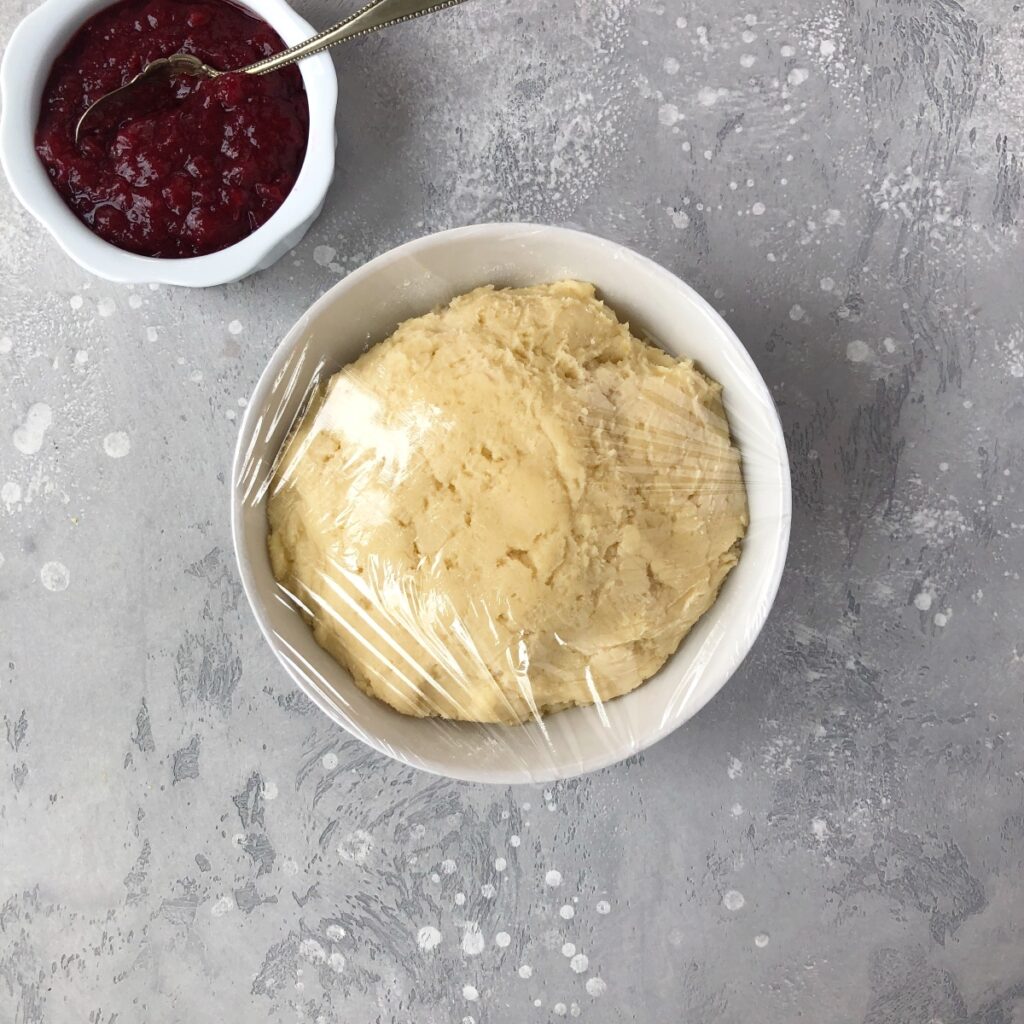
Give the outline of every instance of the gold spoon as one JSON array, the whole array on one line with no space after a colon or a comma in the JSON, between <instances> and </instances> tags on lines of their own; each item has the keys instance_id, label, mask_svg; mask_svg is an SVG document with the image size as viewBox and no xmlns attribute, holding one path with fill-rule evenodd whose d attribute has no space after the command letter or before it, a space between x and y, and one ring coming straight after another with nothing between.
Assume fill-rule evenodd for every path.
<instances>
[{"instance_id":1,"label":"gold spoon","mask_svg":"<svg viewBox=\"0 0 1024 1024\"><path fill-rule=\"evenodd\" d=\"M239 69L240 73L260 75L274 71L348 40L462 3L465 0L373 0L345 20L299 44ZM193 55L179 53L150 62L143 70L124 85L106 94L89 105L76 124L74 141L78 144L85 126L96 121L105 108L108 115L125 100L126 96L143 84L178 74L211 79L226 73L208 65Z\"/></svg>"}]
</instances>

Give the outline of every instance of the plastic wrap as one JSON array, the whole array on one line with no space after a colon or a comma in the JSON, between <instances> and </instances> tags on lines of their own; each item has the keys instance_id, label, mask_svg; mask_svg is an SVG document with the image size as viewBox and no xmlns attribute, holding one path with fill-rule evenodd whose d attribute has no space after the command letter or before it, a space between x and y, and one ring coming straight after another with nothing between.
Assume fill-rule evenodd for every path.
<instances>
[{"instance_id":1,"label":"plastic wrap","mask_svg":"<svg viewBox=\"0 0 1024 1024\"><path fill-rule=\"evenodd\" d=\"M604 286L595 298L587 276L482 266L447 283L434 272L430 257L413 256L413 275L394 280L403 260L387 255L346 280L317 305L285 341L254 396L236 459L236 539L245 587L265 633L290 673L314 701L360 739L409 763L453 776L499 781L559 778L624 758L691 716L727 678L754 639L776 588L788 533L788 488L777 418L751 363L734 339L725 349L707 349L708 341L728 330L687 288L690 304L709 322L704 351L715 351L718 359L687 350L686 340L637 340L651 328L619 309Z\"/></svg>"}]
</instances>

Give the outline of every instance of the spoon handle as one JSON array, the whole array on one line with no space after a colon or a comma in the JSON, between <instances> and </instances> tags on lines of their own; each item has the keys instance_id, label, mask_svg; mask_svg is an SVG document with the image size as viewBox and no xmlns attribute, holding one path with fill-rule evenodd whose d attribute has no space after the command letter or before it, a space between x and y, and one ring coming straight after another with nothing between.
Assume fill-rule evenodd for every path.
<instances>
[{"instance_id":1,"label":"spoon handle","mask_svg":"<svg viewBox=\"0 0 1024 1024\"><path fill-rule=\"evenodd\" d=\"M301 43L249 65L239 70L249 74L260 75L273 71L330 48L338 43L454 6L466 0L373 0L345 20Z\"/></svg>"}]
</instances>

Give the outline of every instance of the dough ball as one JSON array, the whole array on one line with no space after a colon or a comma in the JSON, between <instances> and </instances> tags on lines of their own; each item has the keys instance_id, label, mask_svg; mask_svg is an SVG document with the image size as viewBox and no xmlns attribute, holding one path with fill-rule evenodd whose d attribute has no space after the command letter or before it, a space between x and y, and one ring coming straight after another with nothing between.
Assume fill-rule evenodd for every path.
<instances>
[{"instance_id":1,"label":"dough ball","mask_svg":"<svg viewBox=\"0 0 1024 1024\"><path fill-rule=\"evenodd\" d=\"M627 693L657 672L712 602L737 559L748 519L739 452L732 444L718 385L693 367L634 337L586 283L565 281L520 289L479 288L445 307L409 321L335 376L313 401L283 450L269 500L269 548L275 577L295 596L321 645L347 667L360 687L405 714L512 724Z\"/></svg>"}]
</instances>

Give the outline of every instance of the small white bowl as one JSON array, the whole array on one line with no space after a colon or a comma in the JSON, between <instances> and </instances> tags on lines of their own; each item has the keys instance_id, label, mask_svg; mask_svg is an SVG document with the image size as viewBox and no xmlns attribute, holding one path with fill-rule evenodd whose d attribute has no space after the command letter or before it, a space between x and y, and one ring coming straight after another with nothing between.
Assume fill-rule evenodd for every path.
<instances>
[{"instance_id":1,"label":"small white bowl","mask_svg":"<svg viewBox=\"0 0 1024 1024\"><path fill-rule=\"evenodd\" d=\"M788 461L780 422L767 388L742 344L716 311L687 285L657 264L616 243L571 230L528 225L490 224L447 231L405 244L371 261L338 283L308 310L280 344L258 383L242 421L233 469L232 530L242 582L263 634L294 681L333 720L377 750L417 768L460 779L494 783L547 782L611 765L649 746L691 717L725 684L750 649L769 613L783 570L790 529L791 497ZM318 368L329 374L393 331L397 324L480 285L520 286L570 277L592 282L614 311L671 353L694 358L702 369L722 383L732 431L742 454L751 521L741 558L713 605L658 674L636 690L603 706L571 709L523 726L499 727L405 717L360 691L343 668L314 641L311 631L273 579L266 546L266 487L277 455Z\"/></svg>"},{"instance_id":2,"label":"small white bowl","mask_svg":"<svg viewBox=\"0 0 1024 1024\"><path fill-rule=\"evenodd\" d=\"M193 287L207 287L234 281L273 264L299 241L320 212L334 172L337 78L331 58L325 52L299 63L309 104L309 134L305 158L295 185L277 212L255 232L228 248L206 256L178 259L149 258L127 252L95 236L69 209L52 184L35 151L34 138L44 87L53 63L77 29L92 15L111 5L112 0L48 0L19 23L6 48L0 72L3 108L0 120L0 159L13 191L27 210L49 231L67 254L86 270L110 280L125 283L155 282ZM270 24L289 47L315 34L315 30L282 0L245 0L241 5Z\"/></svg>"}]
</instances>

